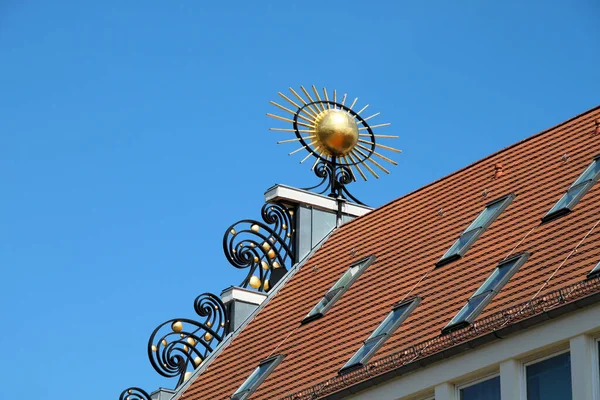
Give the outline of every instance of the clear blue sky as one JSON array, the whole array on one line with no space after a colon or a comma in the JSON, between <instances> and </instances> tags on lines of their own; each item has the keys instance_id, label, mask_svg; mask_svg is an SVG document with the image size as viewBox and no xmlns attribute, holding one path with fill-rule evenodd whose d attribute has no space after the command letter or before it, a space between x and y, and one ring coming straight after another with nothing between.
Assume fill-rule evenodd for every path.
<instances>
[{"instance_id":1,"label":"clear blue sky","mask_svg":"<svg viewBox=\"0 0 600 400\"><path fill-rule=\"evenodd\" d=\"M206 291L217 292L242 280L244 274L228 265L221 251L222 234L229 224L243 218L258 218L264 190L276 182L305 187L314 181L308 165L298 165L299 158L286 156L291 148L274 144L285 134L267 131L274 124L265 115L279 90L313 84L357 96L393 124L386 133L401 135L394 143L403 150L391 175L351 186L351 191L369 205L380 205L515 142L600 104L600 4L595 0L521 2L283 1L34 1L0 0L0 296L0 379L4 398L82 399L99 400L116 399L121 390L133 384L150 390L175 384L156 375L146 358L146 342L153 328L166 319L191 315L194 296Z\"/></svg>"}]
</instances>

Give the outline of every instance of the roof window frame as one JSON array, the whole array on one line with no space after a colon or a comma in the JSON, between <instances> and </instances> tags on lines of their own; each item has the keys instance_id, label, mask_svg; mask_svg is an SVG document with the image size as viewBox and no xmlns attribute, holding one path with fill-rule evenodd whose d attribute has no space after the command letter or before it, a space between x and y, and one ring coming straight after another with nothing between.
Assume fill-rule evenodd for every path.
<instances>
[{"instance_id":1,"label":"roof window frame","mask_svg":"<svg viewBox=\"0 0 600 400\"><path fill-rule=\"evenodd\" d=\"M600 178L600 170L591 178L584 181L580 181L582 177L584 177L587 171L591 169L597 162L600 166L600 153L594 157L592 161L578 177L569 187L567 190L560 198L541 219L542 224L550 222L560 218L563 216L571 213L575 207ZM557 208L557 207L573 189L582 187L583 189L576 193L576 195L567 203L563 207Z\"/></svg>"},{"instance_id":2,"label":"roof window frame","mask_svg":"<svg viewBox=\"0 0 600 400\"><path fill-rule=\"evenodd\" d=\"M479 287L469 298L466 304L462 307L442 330L442 334L446 334L463 328L472 324L485 308L502 289L515 273L526 263L530 256L529 252L524 252L512 256L498 263L493 271ZM511 264L514 263L501 278L491 287L484 291L479 290L486 285L495 272L504 266ZM466 315L459 319L458 318L472 301L480 299L483 299Z\"/></svg>"},{"instance_id":3,"label":"roof window frame","mask_svg":"<svg viewBox=\"0 0 600 400\"><path fill-rule=\"evenodd\" d=\"M398 303L393 306L392 309L374 330L368 338L364 340L362 346L359 348L339 371L339 374L342 375L363 367L377 352L385 343L391 335L393 335L401 325L410 315L420 303L422 299L418 296ZM403 307L407 307L394 322L389 327L387 331L378 334L374 336L375 332L385 323L387 319L394 315L394 312ZM354 360L361 352L367 344L369 345L373 343L375 344L359 359Z\"/></svg>"},{"instance_id":4,"label":"roof window frame","mask_svg":"<svg viewBox=\"0 0 600 400\"><path fill-rule=\"evenodd\" d=\"M261 361L257 367L249 376L238 388L234 394L230 396L230 400L245 400L249 398L249 396L253 394L267 378L273 371L282 361L285 357L285 354L278 354ZM256 381L251 384L247 389L241 390L253 377L253 375L259 371L262 366L271 363L264 372L258 377Z\"/></svg>"},{"instance_id":5,"label":"roof window frame","mask_svg":"<svg viewBox=\"0 0 600 400\"><path fill-rule=\"evenodd\" d=\"M600 263L599 261L589 273L588 271L587 277L588 279L592 279L600 276Z\"/></svg>"},{"instance_id":6,"label":"roof window frame","mask_svg":"<svg viewBox=\"0 0 600 400\"><path fill-rule=\"evenodd\" d=\"M352 263L340 277L324 295L319 301L304 318L300 323L305 324L324 316L353 284L376 259L376 255L370 255ZM344 286L336 288L335 287L344 277L353 268L361 264L363 264L358 271ZM323 306L319 305L326 299L329 301Z\"/></svg>"},{"instance_id":7,"label":"roof window frame","mask_svg":"<svg viewBox=\"0 0 600 400\"><path fill-rule=\"evenodd\" d=\"M454 242L438 262L435 264L436 268L446 265L462 258L470 248L478 239L512 202L517 195L510 193L486 204L484 208L471 223L461 234L458 239ZM501 203L500 207L481 225L472 227L472 226L487 209L498 203ZM461 239L467 235L471 235L466 242L458 250L452 251L455 246L459 243Z\"/></svg>"}]
</instances>

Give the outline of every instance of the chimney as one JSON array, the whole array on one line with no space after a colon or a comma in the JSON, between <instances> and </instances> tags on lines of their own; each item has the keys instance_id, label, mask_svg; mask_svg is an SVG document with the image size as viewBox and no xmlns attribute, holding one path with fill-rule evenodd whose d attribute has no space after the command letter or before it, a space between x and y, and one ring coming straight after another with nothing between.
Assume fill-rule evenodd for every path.
<instances>
[{"instance_id":1,"label":"chimney","mask_svg":"<svg viewBox=\"0 0 600 400\"><path fill-rule=\"evenodd\" d=\"M240 327L243 323L251 314L264 300L268 295L244 288L231 286L223 291L221 294L221 300L223 301L229 320L226 332L233 332Z\"/></svg>"},{"instance_id":2,"label":"chimney","mask_svg":"<svg viewBox=\"0 0 600 400\"><path fill-rule=\"evenodd\" d=\"M299 262L330 233L332 229L359 216L365 215L373 209L366 206L348 202L346 199L327 196L283 185L276 185L267 190L265 197L265 202L279 202L285 204L289 209L294 211L296 232L295 239L296 258L293 262Z\"/></svg>"},{"instance_id":3,"label":"chimney","mask_svg":"<svg viewBox=\"0 0 600 400\"><path fill-rule=\"evenodd\" d=\"M175 392L176 391L168 389L162 388L160 388L154 392L150 394L151 400L169 400L174 396Z\"/></svg>"}]
</instances>

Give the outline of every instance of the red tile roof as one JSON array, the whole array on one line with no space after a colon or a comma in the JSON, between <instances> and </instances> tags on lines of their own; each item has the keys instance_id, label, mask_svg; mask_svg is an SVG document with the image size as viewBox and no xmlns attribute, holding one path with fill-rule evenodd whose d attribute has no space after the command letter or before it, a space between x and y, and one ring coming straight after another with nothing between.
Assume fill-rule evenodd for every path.
<instances>
[{"instance_id":1,"label":"red tile roof","mask_svg":"<svg viewBox=\"0 0 600 400\"><path fill-rule=\"evenodd\" d=\"M600 119L600 106L572 119L511 146L350 222L342 226L280 290L246 327L210 364L182 395L181 399L228 399L263 359L275 354L286 354L285 358L250 398L255 399L273 399L282 398L334 377L396 303L411 296L419 296L424 299L370 361L377 361L416 344L439 337L441 330L461 308L502 259L525 250L532 255L477 318L478 322L502 310L545 295L561 287L580 282L600 259L600 209L599 204L600 184L595 185L583 198L571 214L545 224L539 224L541 219L600 151L600 136L594 134L596 120ZM467 252L463 259L438 268L433 266L489 201L513 192L517 197ZM324 317L304 325L299 323L353 261L375 253L377 259L347 291ZM495 167L499 162L503 167L503 175L495 177Z\"/></svg>"}]
</instances>

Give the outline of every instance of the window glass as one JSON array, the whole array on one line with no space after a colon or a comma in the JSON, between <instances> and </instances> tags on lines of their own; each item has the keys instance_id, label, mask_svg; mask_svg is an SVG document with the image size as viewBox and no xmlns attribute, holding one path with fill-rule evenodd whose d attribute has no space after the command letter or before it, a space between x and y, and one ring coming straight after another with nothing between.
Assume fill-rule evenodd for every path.
<instances>
[{"instance_id":1,"label":"window glass","mask_svg":"<svg viewBox=\"0 0 600 400\"><path fill-rule=\"evenodd\" d=\"M346 365L345 368L355 365L362 364L363 359L368 356L370 351L378 345L382 338L377 339L371 339L366 341L361 347L353 356Z\"/></svg>"},{"instance_id":2,"label":"window glass","mask_svg":"<svg viewBox=\"0 0 600 400\"><path fill-rule=\"evenodd\" d=\"M335 213L324 211L317 209L313 209L312 212L312 248L318 245L320 241L332 231L336 226L336 221L337 217Z\"/></svg>"},{"instance_id":3,"label":"window glass","mask_svg":"<svg viewBox=\"0 0 600 400\"><path fill-rule=\"evenodd\" d=\"M511 194L488 204L484 209L467 228L450 248L436 264L437 267L444 265L461 258L469 248L477 239L512 201L515 195Z\"/></svg>"},{"instance_id":4,"label":"window glass","mask_svg":"<svg viewBox=\"0 0 600 400\"><path fill-rule=\"evenodd\" d=\"M332 287L302 321L304 324L324 315L333 305L337 299L343 295L343 294L369 265L375 260L375 256L370 256L350 266Z\"/></svg>"},{"instance_id":5,"label":"window glass","mask_svg":"<svg viewBox=\"0 0 600 400\"><path fill-rule=\"evenodd\" d=\"M486 207L484 210L467 229L468 230L475 228L479 228L485 226L490 220L490 219L494 218L495 213L497 213L503 205L503 201L498 201Z\"/></svg>"},{"instance_id":6,"label":"window glass","mask_svg":"<svg viewBox=\"0 0 600 400\"><path fill-rule=\"evenodd\" d=\"M563 354L526 366L527 400L572 400L570 353L563 353Z\"/></svg>"},{"instance_id":7,"label":"window glass","mask_svg":"<svg viewBox=\"0 0 600 400\"><path fill-rule=\"evenodd\" d=\"M477 228L479 229L474 229L464 233L459 238L448 251L444 256L445 259L455 254L460 253L463 248L465 248L471 239L477 234L478 234L481 228Z\"/></svg>"},{"instance_id":8,"label":"window glass","mask_svg":"<svg viewBox=\"0 0 600 400\"><path fill-rule=\"evenodd\" d=\"M372 333L361 347L341 369L340 373L346 372L358 366L365 364L370 358L384 343L391 334L396 331L401 324L419 304L421 300L418 296L415 299L409 300L394 307L393 309Z\"/></svg>"},{"instance_id":9,"label":"window glass","mask_svg":"<svg viewBox=\"0 0 600 400\"><path fill-rule=\"evenodd\" d=\"M449 325L454 325L467 320L472 313L476 311L477 307L492 293L489 292L470 298L467 303L452 320Z\"/></svg>"},{"instance_id":10,"label":"window glass","mask_svg":"<svg viewBox=\"0 0 600 400\"><path fill-rule=\"evenodd\" d=\"M375 330L371 335L370 338L376 337L382 334L390 333L393 326L403 315L407 310L412 303L406 303L405 305L395 308L384 320Z\"/></svg>"},{"instance_id":11,"label":"window glass","mask_svg":"<svg viewBox=\"0 0 600 400\"><path fill-rule=\"evenodd\" d=\"M231 397L232 400L246 400L260 385L277 366L282 361L284 357L283 355L278 355L261 362L257 368L252 373L236 391Z\"/></svg>"},{"instance_id":12,"label":"window glass","mask_svg":"<svg viewBox=\"0 0 600 400\"><path fill-rule=\"evenodd\" d=\"M589 273L588 275L598 275L600 272L600 261Z\"/></svg>"},{"instance_id":13,"label":"window glass","mask_svg":"<svg viewBox=\"0 0 600 400\"><path fill-rule=\"evenodd\" d=\"M579 201L595 183L600 175L600 156L597 156L591 164L577 179L568 190L550 210L542 219L542 222L548 222L570 213Z\"/></svg>"},{"instance_id":14,"label":"window glass","mask_svg":"<svg viewBox=\"0 0 600 400\"><path fill-rule=\"evenodd\" d=\"M460 400L501 400L500 389L500 376L495 377L464 388L460 388Z\"/></svg>"},{"instance_id":15,"label":"window glass","mask_svg":"<svg viewBox=\"0 0 600 400\"><path fill-rule=\"evenodd\" d=\"M596 177L600 172L600 162L596 159L582 174L575 182L573 185L574 186L580 183L591 180L595 179Z\"/></svg>"},{"instance_id":16,"label":"window glass","mask_svg":"<svg viewBox=\"0 0 600 400\"><path fill-rule=\"evenodd\" d=\"M569 208L573 206L571 203L575 201L578 196L583 192L588 190L589 183L585 183L575 186L568 190L565 194L554 206L549 213L552 213L564 208Z\"/></svg>"},{"instance_id":17,"label":"window glass","mask_svg":"<svg viewBox=\"0 0 600 400\"><path fill-rule=\"evenodd\" d=\"M477 295L487 291L494 290L501 282L506 275L510 272L512 267L520 260L515 258L512 262L504 263L499 265L490 276L475 293L474 295Z\"/></svg>"}]
</instances>

